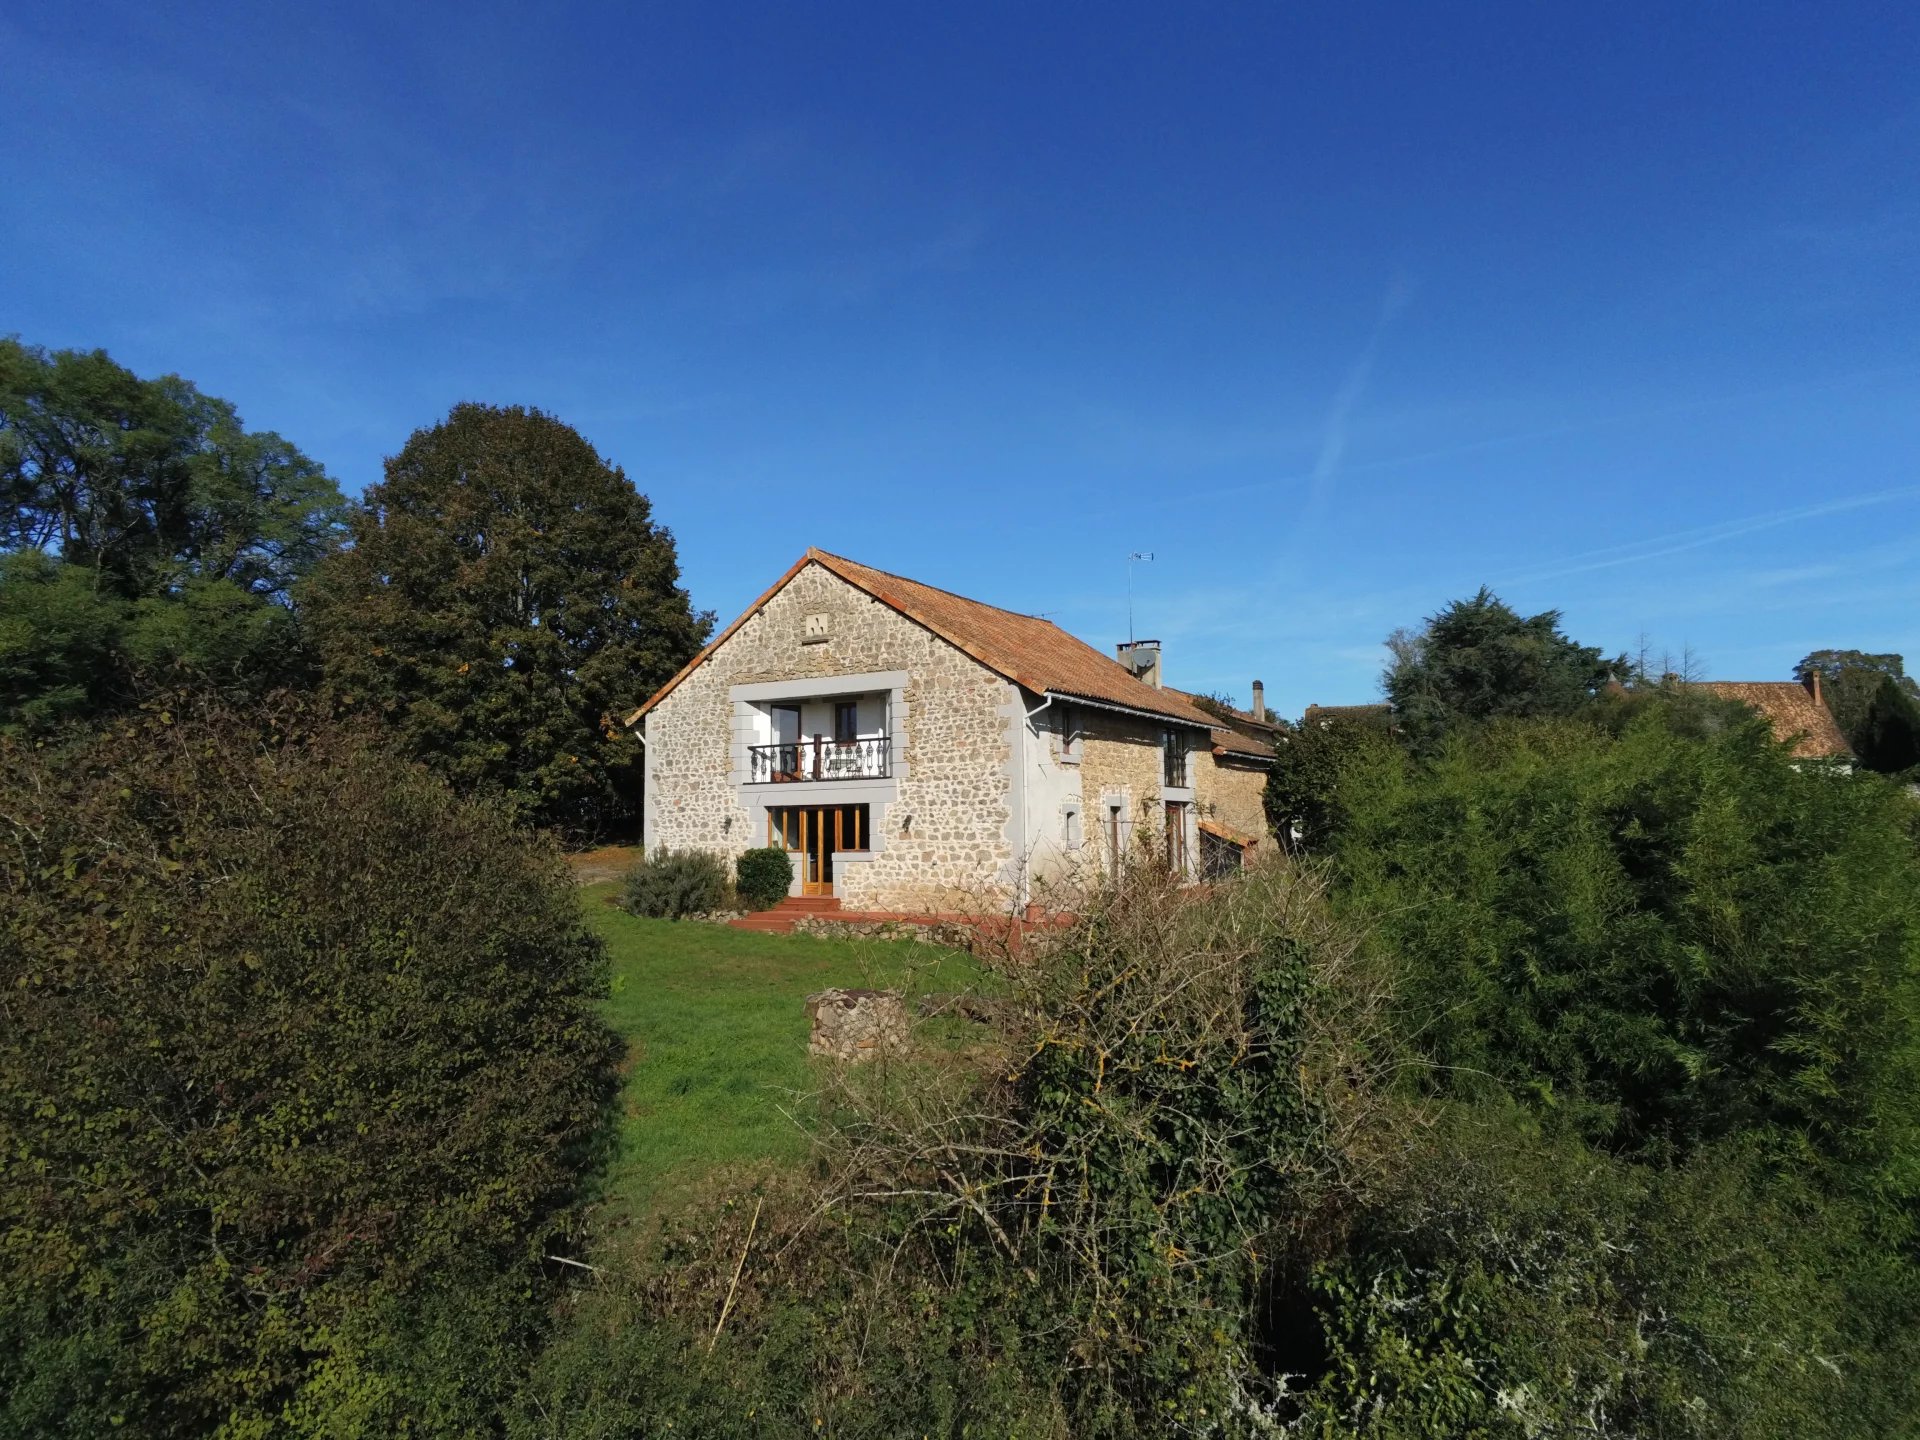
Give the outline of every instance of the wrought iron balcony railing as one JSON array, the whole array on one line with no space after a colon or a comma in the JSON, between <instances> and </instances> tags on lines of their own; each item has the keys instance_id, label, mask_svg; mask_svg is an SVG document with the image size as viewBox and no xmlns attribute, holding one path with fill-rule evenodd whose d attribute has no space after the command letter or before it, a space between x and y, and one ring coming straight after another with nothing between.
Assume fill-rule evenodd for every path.
<instances>
[{"instance_id":1,"label":"wrought iron balcony railing","mask_svg":"<svg viewBox=\"0 0 1920 1440\"><path fill-rule=\"evenodd\" d=\"M843 741L817 737L810 740L748 747L749 783L768 783L890 778L891 736L882 736Z\"/></svg>"}]
</instances>

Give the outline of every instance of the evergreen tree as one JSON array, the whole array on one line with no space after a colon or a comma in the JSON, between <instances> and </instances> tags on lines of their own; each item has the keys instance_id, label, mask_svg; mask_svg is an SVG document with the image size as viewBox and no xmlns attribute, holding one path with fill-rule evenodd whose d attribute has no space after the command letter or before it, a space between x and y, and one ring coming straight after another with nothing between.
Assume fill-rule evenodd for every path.
<instances>
[{"instance_id":1,"label":"evergreen tree","mask_svg":"<svg viewBox=\"0 0 1920 1440\"><path fill-rule=\"evenodd\" d=\"M352 546L322 564L301 598L322 664L325 688L337 706L381 715L407 751L439 769L460 791L503 793L525 818L581 834L601 831L632 809L639 785L640 748L619 729L618 716L664 682L698 651L712 617L695 613L681 587L672 534L652 522L650 502L571 427L537 410L461 404L436 426L416 432L351 518Z\"/></svg>"},{"instance_id":2,"label":"evergreen tree","mask_svg":"<svg viewBox=\"0 0 1920 1440\"><path fill-rule=\"evenodd\" d=\"M1865 767L1880 773L1920 778L1920 704L1893 676L1883 676L1870 697L1863 721L1856 736L1851 738L1857 756Z\"/></svg>"},{"instance_id":3,"label":"evergreen tree","mask_svg":"<svg viewBox=\"0 0 1920 1440\"><path fill-rule=\"evenodd\" d=\"M1823 698L1863 767L1882 773L1898 774L1920 765L1920 684L1906 674L1901 654L1872 654L1855 650L1821 650L1810 653L1795 668L1795 677L1804 683L1814 673L1821 677Z\"/></svg>"},{"instance_id":4,"label":"evergreen tree","mask_svg":"<svg viewBox=\"0 0 1920 1440\"><path fill-rule=\"evenodd\" d=\"M1442 737L1464 726L1497 718L1521 718L1572 714L1586 706L1614 675L1628 669L1625 656L1609 660L1598 649L1577 644L1561 631L1558 610L1524 618L1483 586L1471 599L1456 601L1428 620L1419 632L1397 634L1389 642L1395 658L1383 675L1383 685L1403 735L1418 751L1430 750Z\"/></svg>"}]
</instances>

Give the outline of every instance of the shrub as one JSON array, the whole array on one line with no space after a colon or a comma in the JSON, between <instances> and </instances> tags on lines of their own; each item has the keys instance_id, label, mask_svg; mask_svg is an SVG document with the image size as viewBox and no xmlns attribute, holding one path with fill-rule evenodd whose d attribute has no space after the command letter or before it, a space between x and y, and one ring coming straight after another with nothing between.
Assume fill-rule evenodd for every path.
<instances>
[{"instance_id":1,"label":"shrub","mask_svg":"<svg viewBox=\"0 0 1920 1440\"><path fill-rule=\"evenodd\" d=\"M1578 722L1546 721L1505 724L1454 742L1422 770L1368 772L1341 792L1352 816L1337 845L1350 901L1400 953L1402 982L1439 1084L1454 1092L1487 1074L1602 1144L1659 1159L1740 1134L1766 1134L1788 1160L1835 1164L1889 1193L1915 1193L1908 1155L1920 1128L1915 978L1920 972L1920 867L1898 788L1877 777L1796 763L1757 718L1707 735L1685 734L1658 705L1628 719L1617 737Z\"/></svg>"},{"instance_id":2,"label":"shrub","mask_svg":"<svg viewBox=\"0 0 1920 1440\"><path fill-rule=\"evenodd\" d=\"M656 918L677 919L727 908L729 881L725 861L717 855L700 851L672 851L663 845L653 855L641 858L629 873L626 884L626 907L632 914Z\"/></svg>"},{"instance_id":3,"label":"shrub","mask_svg":"<svg viewBox=\"0 0 1920 1440\"><path fill-rule=\"evenodd\" d=\"M1860 1212L1798 1176L1778 1174L1741 1144L1710 1148L1672 1169L1607 1157L1570 1138L1547 1140L1522 1112L1498 1102L1445 1107L1414 1135L1404 1170L1357 1224L1342 1253L1317 1267L1312 1287L1328 1357L1315 1383L1304 1390L1294 1433L1402 1437L1493 1435L1860 1437L1910 1432L1915 1397L1913 1329L1884 1277L1886 1254L1862 1229Z\"/></svg>"},{"instance_id":4,"label":"shrub","mask_svg":"<svg viewBox=\"0 0 1920 1440\"><path fill-rule=\"evenodd\" d=\"M459 800L425 773L287 711L265 716L134 714L65 749L0 743L0 984L7 1036L0 1065L0 1435L418 1433L480 1432L511 1382L542 1308L544 1256L560 1242L609 1090L611 1039L595 1015L606 963L558 855L489 808Z\"/></svg>"},{"instance_id":5,"label":"shrub","mask_svg":"<svg viewBox=\"0 0 1920 1440\"><path fill-rule=\"evenodd\" d=\"M1066 1421L1053 1432L1112 1437L1217 1432L1238 1412L1274 1399L1279 1370L1300 1371L1305 1359L1267 1323L1267 1298L1298 1234L1349 1201L1344 1137L1373 1130L1382 1027L1357 941L1333 922L1316 876L1284 862L1267 863L1221 894L1197 901L1169 877L1141 870L1085 907L1081 924L1057 945L1000 961L1000 1043L976 1075L931 1076L925 1066L842 1073L821 1157L854 1226L902 1251L893 1273L918 1276L920 1314L950 1315L981 1343L992 1339L987 1368L1013 1367L1049 1393Z\"/></svg>"},{"instance_id":6,"label":"shrub","mask_svg":"<svg viewBox=\"0 0 1920 1440\"><path fill-rule=\"evenodd\" d=\"M793 875L792 863L786 851L769 847L749 850L741 854L736 861L739 897L743 905L752 910L763 910L772 907L788 895Z\"/></svg>"}]
</instances>

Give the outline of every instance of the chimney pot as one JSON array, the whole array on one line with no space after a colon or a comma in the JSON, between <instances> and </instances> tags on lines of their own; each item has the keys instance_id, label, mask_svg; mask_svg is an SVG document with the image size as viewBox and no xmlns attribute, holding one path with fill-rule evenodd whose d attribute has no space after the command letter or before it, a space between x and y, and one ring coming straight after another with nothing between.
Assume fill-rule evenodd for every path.
<instances>
[{"instance_id":1,"label":"chimney pot","mask_svg":"<svg viewBox=\"0 0 1920 1440\"><path fill-rule=\"evenodd\" d=\"M1251 692L1251 715L1257 721L1265 721L1266 715L1264 696L1264 687L1262 681L1256 679L1252 681Z\"/></svg>"}]
</instances>

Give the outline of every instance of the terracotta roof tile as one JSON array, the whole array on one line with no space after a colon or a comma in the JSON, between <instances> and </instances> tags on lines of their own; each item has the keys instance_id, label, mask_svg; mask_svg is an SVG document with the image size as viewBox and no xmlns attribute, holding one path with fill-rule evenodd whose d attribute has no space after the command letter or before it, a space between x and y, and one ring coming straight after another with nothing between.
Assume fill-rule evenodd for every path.
<instances>
[{"instance_id":1,"label":"terracotta roof tile","mask_svg":"<svg viewBox=\"0 0 1920 1440\"><path fill-rule=\"evenodd\" d=\"M1043 619L1005 610L811 548L778 582L704 649L699 656L626 719L629 726L647 713L809 563L815 563L929 630L995 672L1036 693L1083 699L1211 730L1217 722L1176 694L1155 688L1138 679L1122 665Z\"/></svg>"},{"instance_id":2,"label":"terracotta roof tile","mask_svg":"<svg viewBox=\"0 0 1920 1440\"><path fill-rule=\"evenodd\" d=\"M1198 822L1198 827L1203 833L1210 834L1244 849L1256 847L1259 842L1257 837L1246 835L1207 819L1203 819Z\"/></svg>"},{"instance_id":3,"label":"terracotta roof tile","mask_svg":"<svg viewBox=\"0 0 1920 1440\"><path fill-rule=\"evenodd\" d=\"M1216 724L1212 729L1211 738L1215 749L1241 756L1266 760L1274 758L1276 752L1270 743L1240 731Z\"/></svg>"},{"instance_id":4,"label":"terracotta roof tile","mask_svg":"<svg viewBox=\"0 0 1920 1440\"><path fill-rule=\"evenodd\" d=\"M1391 718L1391 706L1385 703L1329 706L1309 705L1303 716L1303 723L1319 720L1343 719L1361 721Z\"/></svg>"},{"instance_id":5,"label":"terracotta roof tile","mask_svg":"<svg viewBox=\"0 0 1920 1440\"><path fill-rule=\"evenodd\" d=\"M1853 753L1831 712L1799 682L1700 682L1700 688L1720 698L1742 702L1767 719L1777 740L1792 741L1795 758L1852 758Z\"/></svg>"}]
</instances>

